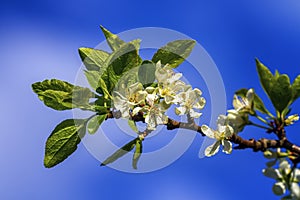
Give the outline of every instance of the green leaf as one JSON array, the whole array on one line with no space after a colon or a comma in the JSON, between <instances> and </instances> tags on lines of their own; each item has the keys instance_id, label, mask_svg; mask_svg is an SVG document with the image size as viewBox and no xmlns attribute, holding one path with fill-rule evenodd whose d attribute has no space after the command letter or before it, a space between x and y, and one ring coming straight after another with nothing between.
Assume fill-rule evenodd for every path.
<instances>
[{"instance_id":1,"label":"green leaf","mask_svg":"<svg viewBox=\"0 0 300 200\"><path fill-rule=\"evenodd\" d=\"M292 102L293 102L300 97L300 75L298 75L294 81L292 85L293 95Z\"/></svg>"},{"instance_id":2,"label":"green leaf","mask_svg":"<svg viewBox=\"0 0 300 200\"><path fill-rule=\"evenodd\" d=\"M134 41L127 43L123 45L118 49L112 53L106 61L105 66L107 66L107 70L105 72L102 76L102 78L105 82L107 86L109 92L111 92L115 87L118 82L123 76L126 72L137 67L141 64L142 60L138 54L138 51L140 40L134 40Z\"/></svg>"},{"instance_id":3,"label":"green leaf","mask_svg":"<svg viewBox=\"0 0 300 200\"><path fill-rule=\"evenodd\" d=\"M101 72L102 69L106 59L109 57L109 53L108 53L104 51L91 48L87 48L83 47L81 48L79 48L79 53L82 60L82 61L87 69L88 70L93 70Z\"/></svg>"},{"instance_id":4,"label":"green leaf","mask_svg":"<svg viewBox=\"0 0 300 200\"><path fill-rule=\"evenodd\" d=\"M138 161L141 156L143 147L142 145L142 141L141 139L137 139L136 142L134 155L133 156L132 165L134 169L137 169L137 165Z\"/></svg>"},{"instance_id":5,"label":"green leaf","mask_svg":"<svg viewBox=\"0 0 300 200\"><path fill-rule=\"evenodd\" d=\"M104 166L111 163L115 161L126 154L127 153L131 151L135 146L136 144L136 140L140 139L139 138L135 138L135 139L131 141L125 145L115 152L110 156L102 163L101 162L101 166Z\"/></svg>"},{"instance_id":6,"label":"green leaf","mask_svg":"<svg viewBox=\"0 0 300 200\"><path fill-rule=\"evenodd\" d=\"M139 68L138 74L139 82L140 82L145 86L151 85L155 80L155 72L156 68L155 64L151 61L147 61L147 59L145 62L144 60Z\"/></svg>"},{"instance_id":7,"label":"green leaf","mask_svg":"<svg viewBox=\"0 0 300 200\"><path fill-rule=\"evenodd\" d=\"M292 86L291 88L289 77L285 74L282 75L277 71L274 76L272 74L267 67L262 64L257 58L256 60L257 70L258 72L261 84L266 93L269 97L272 102L273 105L278 112L281 113L289 106L293 96Z\"/></svg>"},{"instance_id":8,"label":"green leaf","mask_svg":"<svg viewBox=\"0 0 300 200\"><path fill-rule=\"evenodd\" d=\"M94 116L91 120L89 120L87 127L89 133L92 134L96 133L98 129L102 123L106 118L107 114L102 114L104 115L98 115Z\"/></svg>"},{"instance_id":9,"label":"green leaf","mask_svg":"<svg viewBox=\"0 0 300 200\"><path fill-rule=\"evenodd\" d=\"M74 108L90 109L89 99L94 97L96 95L87 88L79 87L80 86L75 86L67 82L55 79L46 80L32 84L32 88L34 92L38 95L39 99L43 101L45 105L52 108L56 110L66 110Z\"/></svg>"},{"instance_id":10,"label":"green leaf","mask_svg":"<svg viewBox=\"0 0 300 200\"><path fill-rule=\"evenodd\" d=\"M139 132L139 131L136 125L136 122L133 120L128 119L128 124L133 131L137 133Z\"/></svg>"},{"instance_id":11,"label":"green leaf","mask_svg":"<svg viewBox=\"0 0 300 200\"><path fill-rule=\"evenodd\" d=\"M260 82L264 90L270 98L270 92L273 86L274 82L274 78L272 74L267 67L262 64L257 58L256 61L257 70L260 80Z\"/></svg>"},{"instance_id":12,"label":"green leaf","mask_svg":"<svg viewBox=\"0 0 300 200\"><path fill-rule=\"evenodd\" d=\"M50 168L62 162L77 149L77 146L80 142L80 136L83 136L85 132L85 120L81 119L67 119L57 125L47 140L46 144L44 162L44 166L48 168Z\"/></svg>"},{"instance_id":13,"label":"green leaf","mask_svg":"<svg viewBox=\"0 0 300 200\"><path fill-rule=\"evenodd\" d=\"M115 51L120 48L123 44L124 44L126 43L122 40L116 35L112 33L106 29L102 26L100 26L101 29L106 38L106 40L108 44L113 51Z\"/></svg>"},{"instance_id":14,"label":"green leaf","mask_svg":"<svg viewBox=\"0 0 300 200\"><path fill-rule=\"evenodd\" d=\"M190 54L196 43L194 40L177 40L169 43L165 46L159 49L154 55L152 59L153 62L156 63L160 60L163 65L168 64L172 67L175 68L183 62Z\"/></svg>"},{"instance_id":15,"label":"green leaf","mask_svg":"<svg viewBox=\"0 0 300 200\"><path fill-rule=\"evenodd\" d=\"M110 97L110 94L107 88L107 86L105 82L101 76L101 73L97 71L84 71L86 77L90 85L97 93L102 94L107 98Z\"/></svg>"},{"instance_id":16,"label":"green leaf","mask_svg":"<svg viewBox=\"0 0 300 200\"><path fill-rule=\"evenodd\" d=\"M261 113L271 115L271 114L266 108L263 102L259 96L255 93L253 102L254 104L254 109L260 111ZM244 88L241 89L235 92L235 94L242 97L246 97L246 96L248 89Z\"/></svg>"}]
</instances>

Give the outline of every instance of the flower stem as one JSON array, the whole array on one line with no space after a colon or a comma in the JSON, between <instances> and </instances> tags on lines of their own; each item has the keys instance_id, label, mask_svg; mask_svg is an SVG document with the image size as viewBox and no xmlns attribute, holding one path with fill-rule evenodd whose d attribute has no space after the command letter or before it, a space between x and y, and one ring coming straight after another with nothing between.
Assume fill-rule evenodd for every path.
<instances>
[{"instance_id":1,"label":"flower stem","mask_svg":"<svg viewBox=\"0 0 300 200\"><path fill-rule=\"evenodd\" d=\"M248 125L252 125L263 129L269 130L269 127L264 126L259 124L257 124L253 122L249 121Z\"/></svg>"},{"instance_id":2,"label":"flower stem","mask_svg":"<svg viewBox=\"0 0 300 200\"><path fill-rule=\"evenodd\" d=\"M257 115L255 115L256 118L267 125L269 125L269 123L263 118Z\"/></svg>"}]
</instances>

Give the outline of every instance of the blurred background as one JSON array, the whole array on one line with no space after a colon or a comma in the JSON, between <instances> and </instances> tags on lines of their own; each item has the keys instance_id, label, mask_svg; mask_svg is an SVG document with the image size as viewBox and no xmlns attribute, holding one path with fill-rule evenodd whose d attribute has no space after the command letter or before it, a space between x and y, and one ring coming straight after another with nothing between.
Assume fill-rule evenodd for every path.
<instances>
[{"instance_id":1,"label":"blurred background","mask_svg":"<svg viewBox=\"0 0 300 200\"><path fill-rule=\"evenodd\" d=\"M254 153L250 150L234 151L230 157L221 153L211 158L199 159L198 154L203 138L197 136L193 143L184 155L170 166L155 172L143 174L131 174L117 171L107 167L101 167L98 161L80 144L76 152L61 164L51 169L45 169L43 165L44 143L54 127L61 121L72 116L72 111L58 112L44 106L31 90L31 84L45 79L56 78L73 83L81 63L77 49L82 46L93 47L105 39L99 29L100 23L115 33L135 28L152 26L172 29L188 35L202 45L210 55L218 67L224 81L229 109L231 106L232 96L237 89L244 87L248 88L252 87L266 101L256 73L254 58L258 58L274 72L276 68L282 73L287 73L293 80L300 72L300 38L300 1L285 0L220 1L153 1L149 2L135 1L33 1L1 1L0 14L0 82L1 97L0 102L1 113L0 120L1 129L0 150L0 199L7 199L156 199L160 200L203 199L215 200L234 199L276 199L271 190L274 181L263 176L261 172L266 162L261 153ZM287 129L290 138L300 145L299 123ZM246 128L242 135L246 138L263 137L264 133L258 129ZM300 113L300 102L293 105L292 113Z\"/></svg>"}]
</instances>

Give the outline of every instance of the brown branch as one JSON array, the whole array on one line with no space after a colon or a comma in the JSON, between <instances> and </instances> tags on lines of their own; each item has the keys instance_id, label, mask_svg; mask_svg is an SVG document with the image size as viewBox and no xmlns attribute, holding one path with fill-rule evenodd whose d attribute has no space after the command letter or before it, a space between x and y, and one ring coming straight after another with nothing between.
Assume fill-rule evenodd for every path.
<instances>
[{"instance_id":1,"label":"brown branch","mask_svg":"<svg viewBox=\"0 0 300 200\"><path fill-rule=\"evenodd\" d=\"M285 132L284 128L282 128L277 130L277 134L278 134L280 139L277 140L271 139L262 138L258 140L252 139L246 140L236 134L233 134L229 140L233 143L239 145L235 147L233 148L235 149L245 149L249 148L256 152L259 151L264 151L270 148L284 148L298 155L299 157L300 153L300 147L295 144L294 144L287 140L285 136ZM193 130L199 133L203 136L207 136L201 131L201 126L197 125L194 121L189 120L189 122L179 122L170 118L169 117L167 124L165 124L168 130L172 130L180 128L189 130ZM120 112L114 112L110 111L107 115L107 119L112 118L119 118L121 117ZM142 114L141 113L137 115L132 117L132 120L137 121L145 122L145 119L144 119ZM144 133L146 137L149 133L144 132Z\"/></svg>"}]
</instances>

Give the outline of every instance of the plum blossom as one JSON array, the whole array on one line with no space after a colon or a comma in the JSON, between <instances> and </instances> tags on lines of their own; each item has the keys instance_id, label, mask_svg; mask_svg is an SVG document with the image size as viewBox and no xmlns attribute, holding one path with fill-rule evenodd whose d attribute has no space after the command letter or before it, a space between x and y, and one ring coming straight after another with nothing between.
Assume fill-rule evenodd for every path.
<instances>
[{"instance_id":1,"label":"plum blossom","mask_svg":"<svg viewBox=\"0 0 300 200\"><path fill-rule=\"evenodd\" d=\"M230 141L227 140L234 134L234 131L232 127L226 124L225 123L224 116L220 116L218 119L217 124L217 130L214 130L210 128L206 125L202 125L201 129L204 134L208 137L216 140L213 144L207 147L205 151L205 155L208 157L215 155L219 150L220 146L224 147L222 151L226 153L226 154L230 154L232 151L232 145Z\"/></svg>"},{"instance_id":2,"label":"plum blossom","mask_svg":"<svg viewBox=\"0 0 300 200\"><path fill-rule=\"evenodd\" d=\"M251 114L254 114L253 105L254 96L255 94L253 89L249 89L247 92L245 97L240 97L236 95L234 95L233 103L234 109L238 111L239 112L243 112Z\"/></svg>"},{"instance_id":3,"label":"plum blossom","mask_svg":"<svg viewBox=\"0 0 300 200\"><path fill-rule=\"evenodd\" d=\"M147 95L147 91L143 91L143 87L141 83L135 83L131 85L130 85L127 90L125 90L124 94L122 94L118 91L114 91L113 93L113 97L114 107L121 112L123 118L129 118L130 116L130 110L134 108L134 106L141 104L143 104Z\"/></svg>"},{"instance_id":4,"label":"plum blossom","mask_svg":"<svg viewBox=\"0 0 300 200\"><path fill-rule=\"evenodd\" d=\"M164 98L165 102L168 104L174 103L174 101L176 94L188 87L183 81L179 80L182 76L182 74L180 73L175 73L168 65L162 66L160 62L161 61L157 62L156 67L155 76L158 82L158 91L160 96Z\"/></svg>"},{"instance_id":5,"label":"plum blossom","mask_svg":"<svg viewBox=\"0 0 300 200\"><path fill-rule=\"evenodd\" d=\"M276 180L276 182L273 186L272 190L275 195L282 195L286 193L286 189L290 191L290 195L287 196L282 199L285 199L296 200L300 198L300 190L299 186L300 170L296 168L292 169L290 165L287 160L283 159L280 159L279 167L280 168L276 169L269 167L265 169L263 169L263 174L268 177Z\"/></svg>"},{"instance_id":6,"label":"plum blossom","mask_svg":"<svg viewBox=\"0 0 300 200\"><path fill-rule=\"evenodd\" d=\"M197 112L193 109L197 109L200 110L204 108L206 101L202 96L201 98L202 92L198 89L196 88L192 90L190 87L187 91L179 93L176 97L176 101L178 102L179 107L176 107L175 109L175 113L178 115L182 115L187 114L191 117L194 118L198 118L200 117L202 113Z\"/></svg>"},{"instance_id":7,"label":"plum blossom","mask_svg":"<svg viewBox=\"0 0 300 200\"><path fill-rule=\"evenodd\" d=\"M248 114L243 113L239 113L239 112L233 109L227 111L226 122L229 125L233 128L235 133L241 132L244 128L249 122L248 118Z\"/></svg>"}]
</instances>

